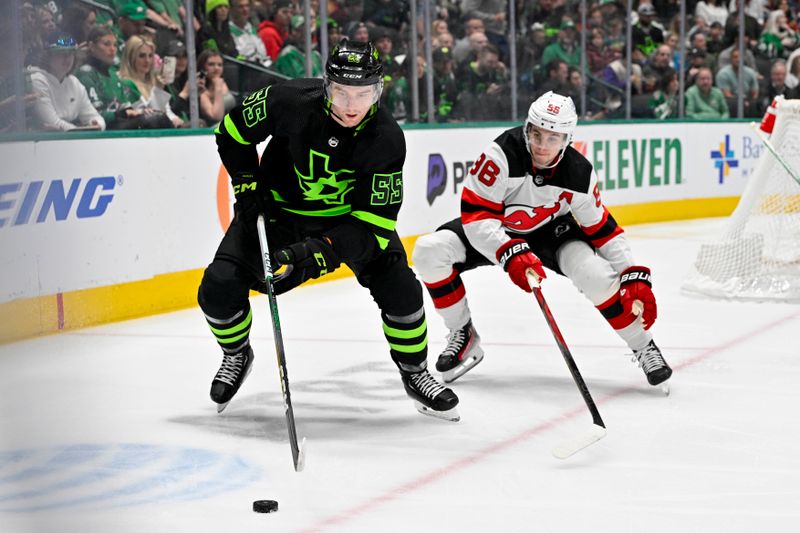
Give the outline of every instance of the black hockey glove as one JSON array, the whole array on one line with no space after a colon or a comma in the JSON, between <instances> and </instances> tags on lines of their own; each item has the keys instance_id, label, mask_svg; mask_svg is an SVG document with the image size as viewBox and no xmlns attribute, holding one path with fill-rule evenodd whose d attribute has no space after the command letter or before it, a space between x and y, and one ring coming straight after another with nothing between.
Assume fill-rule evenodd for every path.
<instances>
[{"instance_id":1,"label":"black hockey glove","mask_svg":"<svg viewBox=\"0 0 800 533\"><path fill-rule=\"evenodd\" d=\"M265 206L262 195L263 191L258 190L258 181L255 175L249 172L241 172L234 175L231 180L236 201L234 205L235 212L243 224L246 231L253 234L256 234L256 221L259 214L265 213Z\"/></svg>"},{"instance_id":2,"label":"black hockey glove","mask_svg":"<svg viewBox=\"0 0 800 533\"><path fill-rule=\"evenodd\" d=\"M276 294L281 294L298 286L309 279L315 279L332 272L342 264L330 243L325 239L308 238L301 242L293 244L278 251L275 255L276 262L280 265L287 265L287 270L275 278L274 289Z\"/></svg>"}]
</instances>

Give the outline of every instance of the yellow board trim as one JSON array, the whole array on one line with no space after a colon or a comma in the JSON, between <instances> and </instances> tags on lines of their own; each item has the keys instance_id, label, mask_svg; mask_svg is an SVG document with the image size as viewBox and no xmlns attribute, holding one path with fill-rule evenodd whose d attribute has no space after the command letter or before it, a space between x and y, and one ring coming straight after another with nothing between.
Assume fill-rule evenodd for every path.
<instances>
[{"instance_id":1,"label":"yellow board trim","mask_svg":"<svg viewBox=\"0 0 800 533\"><path fill-rule=\"evenodd\" d=\"M36 336L189 308L196 306L197 289L202 278L203 268L187 271L158 275L150 279L52 295L16 300L0 304L0 344ZM635 224L688 219L726 216L733 212L740 197L722 197L615 206L610 209L618 223L623 226ZM317 280L310 280L307 285L347 278L354 274L345 266ZM410 258L417 236L409 236L401 239ZM204 320L199 313L198 320Z\"/></svg>"}]
</instances>

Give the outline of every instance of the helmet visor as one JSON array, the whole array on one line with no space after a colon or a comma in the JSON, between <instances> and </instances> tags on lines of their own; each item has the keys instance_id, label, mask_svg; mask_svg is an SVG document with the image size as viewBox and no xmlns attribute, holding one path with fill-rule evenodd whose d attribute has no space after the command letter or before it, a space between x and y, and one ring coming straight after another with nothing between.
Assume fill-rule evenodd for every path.
<instances>
[{"instance_id":1,"label":"helmet visor","mask_svg":"<svg viewBox=\"0 0 800 533\"><path fill-rule=\"evenodd\" d=\"M341 108L368 108L378 102L380 98L383 84L382 81L373 84L360 86L354 85L344 85L327 80L325 84L325 91L326 97L332 105Z\"/></svg>"}]
</instances>

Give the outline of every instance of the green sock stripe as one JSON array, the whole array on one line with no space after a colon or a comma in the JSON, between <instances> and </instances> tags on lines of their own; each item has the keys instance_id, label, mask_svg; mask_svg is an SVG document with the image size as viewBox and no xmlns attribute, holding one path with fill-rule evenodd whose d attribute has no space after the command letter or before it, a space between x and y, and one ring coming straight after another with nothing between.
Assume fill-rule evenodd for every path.
<instances>
[{"instance_id":1,"label":"green sock stripe","mask_svg":"<svg viewBox=\"0 0 800 533\"><path fill-rule=\"evenodd\" d=\"M406 345L396 344L389 341L389 345L391 349L397 352L404 353L417 353L421 352L427 348L428 338L426 334L424 338L421 343L410 345Z\"/></svg>"},{"instance_id":2,"label":"green sock stripe","mask_svg":"<svg viewBox=\"0 0 800 533\"><path fill-rule=\"evenodd\" d=\"M248 336L250 330L249 328L238 336L227 338L223 338L217 337L218 343L223 344L232 344Z\"/></svg>"},{"instance_id":3,"label":"green sock stripe","mask_svg":"<svg viewBox=\"0 0 800 533\"><path fill-rule=\"evenodd\" d=\"M213 327L209 322L209 326L212 332L218 337L225 337L239 332L245 328L249 330L252 320L252 309L249 309L248 313L244 320L238 324L232 327L225 329L220 329Z\"/></svg>"},{"instance_id":4,"label":"green sock stripe","mask_svg":"<svg viewBox=\"0 0 800 533\"><path fill-rule=\"evenodd\" d=\"M421 325L413 329L400 329L390 326L385 323L383 325L383 330L386 336L401 339L408 339L425 335L428 326L424 320Z\"/></svg>"}]
</instances>

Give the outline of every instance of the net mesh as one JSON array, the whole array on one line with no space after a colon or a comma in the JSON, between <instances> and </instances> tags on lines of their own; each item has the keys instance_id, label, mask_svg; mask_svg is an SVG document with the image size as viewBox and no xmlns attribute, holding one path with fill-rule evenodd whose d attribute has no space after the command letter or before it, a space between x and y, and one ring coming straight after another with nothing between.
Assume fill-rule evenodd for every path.
<instances>
[{"instance_id":1,"label":"net mesh","mask_svg":"<svg viewBox=\"0 0 800 533\"><path fill-rule=\"evenodd\" d=\"M685 292L725 299L800 302L800 180L800 104L800 100L786 100L778 103L775 124L770 141L792 173L787 170L777 157L765 149L735 210L719 238L710 243L702 244L697 257L682 287Z\"/></svg>"}]
</instances>

